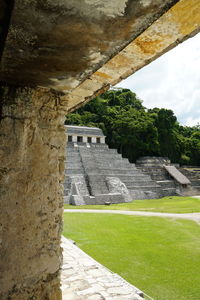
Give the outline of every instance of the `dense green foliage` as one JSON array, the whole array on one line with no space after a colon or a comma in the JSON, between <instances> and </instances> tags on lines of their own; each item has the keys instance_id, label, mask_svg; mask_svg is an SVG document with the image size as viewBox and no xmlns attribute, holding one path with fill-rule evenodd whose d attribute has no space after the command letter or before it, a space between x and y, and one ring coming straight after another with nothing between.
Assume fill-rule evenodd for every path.
<instances>
[{"instance_id":1,"label":"dense green foliage","mask_svg":"<svg viewBox=\"0 0 200 300\"><path fill-rule=\"evenodd\" d=\"M119 274L128 281L139 288L155 300L195 300L199 299L200 291L199 261L200 253L200 226L196 223L191 221L168 218L131 216L108 214L70 213L64 213L64 229L63 233L66 237L76 241L77 245L91 256L114 272Z\"/></svg>"},{"instance_id":2,"label":"dense green foliage","mask_svg":"<svg viewBox=\"0 0 200 300\"><path fill-rule=\"evenodd\" d=\"M67 116L66 124L85 126L93 126L101 128L107 137L106 141L109 146L115 148L132 162L141 156L161 156L168 157L174 162L191 165L200 165L200 127L196 126L192 127L182 126L177 122L177 119L172 110L155 108L147 110L142 104L142 102L134 93L127 89L119 89L115 90L110 90L98 97L97 97L83 107Z\"/></svg>"}]
</instances>

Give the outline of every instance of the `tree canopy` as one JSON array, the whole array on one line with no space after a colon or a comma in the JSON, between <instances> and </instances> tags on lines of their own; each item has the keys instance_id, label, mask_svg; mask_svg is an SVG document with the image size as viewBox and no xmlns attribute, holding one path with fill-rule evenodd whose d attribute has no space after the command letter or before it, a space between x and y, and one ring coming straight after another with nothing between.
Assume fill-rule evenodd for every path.
<instances>
[{"instance_id":1,"label":"tree canopy","mask_svg":"<svg viewBox=\"0 0 200 300\"><path fill-rule=\"evenodd\" d=\"M179 124L173 110L161 108L146 109L137 95L128 89L119 88L119 89L110 90L95 98L83 107L72 113L66 117L66 124L85 126L93 126L101 128L106 136L106 142L110 147L115 148L132 162L141 156L160 156L169 157L172 162L183 164L196 165L200 165L200 126L198 125L193 127L183 126Z\"/></svg>"}]
</instances>

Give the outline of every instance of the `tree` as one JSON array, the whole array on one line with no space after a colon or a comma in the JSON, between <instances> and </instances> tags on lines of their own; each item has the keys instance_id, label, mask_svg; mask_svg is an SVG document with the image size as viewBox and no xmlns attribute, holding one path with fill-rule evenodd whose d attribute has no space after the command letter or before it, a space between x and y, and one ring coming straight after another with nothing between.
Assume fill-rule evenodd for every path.
<instances>
[{"instance_id":1,"label":"tree","mask_svg":"<svg viewBox=\"0 0 200 300\"><path fill-rule=\"evenodd\" d=\"M138 157L147 155L166 156L170 158L172 162L188 164L200 165L200 129L198 125L193 127L181 126L177 121L177 119L172 110L161 108L155 108L147 110L142 104L142 101L138 98L136 94L127 89L119 89L110 90L100 96L97 97L75 112L68 115L66 119L66 124L86 126L95 126L101 128L106 136L106 141L110 147L117 148L120 153L125 157L129 158L130 162L135 162Z\"/></svg>"}]
</instances>

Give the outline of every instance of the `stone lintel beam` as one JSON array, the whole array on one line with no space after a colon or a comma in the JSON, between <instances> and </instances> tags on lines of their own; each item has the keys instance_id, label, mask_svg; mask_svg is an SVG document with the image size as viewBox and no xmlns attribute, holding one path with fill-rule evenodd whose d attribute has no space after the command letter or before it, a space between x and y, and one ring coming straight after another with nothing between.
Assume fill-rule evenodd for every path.
<instances>
[{"instance_id":1,"label":"stone lintel beam","mask_svg":"<svg viewBox=\"0 0 200 300\"><path fill-rule=\"evenodd\" d=\"M40 86L49 87L60 91L67 92L76 87L126 46L147 28L165 12L179 0L114 0L110 1L104 0L2 0L3 3L10 2L14 2L10 24L2 58L0 69L0 81L21 86ZM0 17L0 30L1 28L1 15ZM5 29L5 37L7 29Z\"/></svg>"},{"instance_id":2,"label":"stone lintel beam","mask_svg":"<svg viewBox=\"0 0 200 300\"><path fill-rule=\"evenodd\" d=\"M121 81L174 47L188 38L193 36L200 31L200 0L181 0L171 8L133 41L115 56L106 63L81 84L67 95L62 97L63 101L68 101L68 113L80 107L96 96L107 90L109 87L114 85Z\"/></svg>"}]
</instances>

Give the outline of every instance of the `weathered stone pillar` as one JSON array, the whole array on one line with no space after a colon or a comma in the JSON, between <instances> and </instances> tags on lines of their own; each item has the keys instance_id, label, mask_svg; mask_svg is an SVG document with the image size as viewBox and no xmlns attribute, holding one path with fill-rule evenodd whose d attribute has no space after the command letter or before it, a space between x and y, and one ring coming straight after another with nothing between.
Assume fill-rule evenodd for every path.
<instances>
[{"instance_id":1,"label":"weathered stone pillar","mask_svg":"<svg viewBox=\"0 0 200 300\"><path fill-rule=\"evenodd\" d=\"M64 166L65 137L63 112L60 108L58 95L43 89L1 87L0 132L0 299L21 300L29 299L42 300L61 300L59 270L62 259L60 244L60 235L62 228L63 190L62 186Z\"/></svg>"},{"instance_id":2,"label":"weathered stone pillar","mask_svg":"<svg viewBox=\"0 0 200 300\"><path fill-rule=\"evenodd\" d=\"M83 136L83 143L87 143L87 136Z\"/></svg>"},{"instance_id":3,"label":"weathered stone pillar","mask_svg":"<svg viewBox=\"0 0 200 300\"><path fill-rule=\"evenodd\" d=\"M105 137L101 137L100 139L100 143L106 144L105 143Z\"/></svg>"},{"instance_id":4,"label":"weathered stone pillar","mask_svg":"<svg viewBox=\"0 0 200 300\"><path fill-rule=\"evenodd\" d=\"M96 143L96 137L92 137L92 143Z\"/></svg>"},{"instance_id":5,"label":"weathered stone pillar","mask_svg":"<svg viewBox=\"0 0 200 300\"><path fill-rule=\"evenodd\" d=\"M77 142L77 136L72 136L72 142Z\"/></svg>"}]
</instances>

